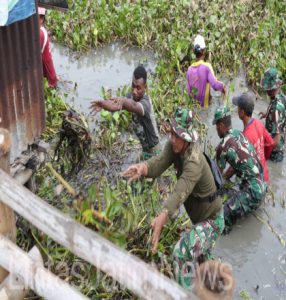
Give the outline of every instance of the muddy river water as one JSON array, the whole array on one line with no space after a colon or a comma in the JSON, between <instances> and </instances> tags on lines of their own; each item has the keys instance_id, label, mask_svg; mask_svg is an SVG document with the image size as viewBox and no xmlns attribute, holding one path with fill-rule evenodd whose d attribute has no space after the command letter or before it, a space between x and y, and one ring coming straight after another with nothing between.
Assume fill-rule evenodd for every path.
<instances>
[{"instance_id":1,"label":"muddy river water","mask_svg":"<svg viewBox=\"0 0 286 300\"><path fill-rule=\"evenodd\" d=\"M229 235L221 237L217 244L215 251L216 256L231 264L236 280L236 286L235 299L241 299L239 292L245 289L249 294L251 299L286 299L286 251L285 247L286 233L286 212L284 203L286 190L286 158L283 163L276 164L268 162L270 173L270 188L274 195L274 202L269 197L257 212L260 220L251 215L236 226ZM90 100L99 98L99 91L102 86L115 92L117 88L131 83L132 72L139 62L144 64L148 71L155 71L155 60L151 52L146 52L136 48L125 49L119 44L113 44L97 50L93 50L78 58L66 48L54 43L52 50L56 70L60 78L60 89L68 93L68 101L73 103L79 110L87 114ZM214 98L213 105L207 110L201 112L203 119L209 126L208 136L213 145L217 145L219 141L215 128L211 123L214 110L219 104L219 94L213 92ZM231 80L222 78L234 92L229 94L229 98L248 89L243 72ZM265 97L256 101L254 117L261 111L266 111L268 101ZM238 118L235 108L233 114L233 128L242 129L242 123Z\"/></svg>"}]
</instances>

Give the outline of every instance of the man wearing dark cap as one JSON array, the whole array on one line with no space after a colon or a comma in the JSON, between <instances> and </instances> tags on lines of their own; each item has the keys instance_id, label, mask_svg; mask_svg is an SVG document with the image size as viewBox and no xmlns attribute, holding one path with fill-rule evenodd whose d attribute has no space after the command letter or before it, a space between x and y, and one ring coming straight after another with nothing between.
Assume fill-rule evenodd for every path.
<instances>
[{"instance_id":1,"label":"man wearing dark cap","mask_svg":"<svg viewBox=\"0 0 286 300\"><path fill-rule=\"evenodd\" d=\"M258 157L253 146L238 129L232 129L231 120L231 113L229 108L225 106L216 109L213 121L213 123L216 127L218 135L222 139L217 148L217 152L216 156L218 164L225 178L230 179L234 174L240 181L239 185L226 191L228 198L224 205L225 233L229 232L232 226L239 219L258 208L265 195L266 189L266 185L263 178L263 170ZM229 167L225 172L224 170L227 166L229 163Z\"/></svg>"},{"instance_id":2,"label":"man wearing dark cap","mask_svg":"<svg viewBox=\"0 0 286 300\"><path fill-rule=\"evenodd\" d=\"M216 186L212 172L206 159L197 142L199 137L193 125L193 116L190 110L183 108L178 108L171 122L171 137L160 155L152 158L143 163L130 166L122 175L132 181L141 177L141 176L155 178L159 176L173 164L177 171L178 180L172 193L164 204L162 212L154 219L152 224L153 230L152 245L153 243L153 252L156 252L161 232L168 219L173 218L175 213L183 203L193 225L191 231L185 233L176 245L173 252L175 278L183 287L190 288L192 282L193 272L199 257L208 258L215 242L222 232L224 227L224 223L222 207L222 199L218 196Z\"/></svg>"},{"instance_id":3,"label":"man wearing dark cap","mask_svg":"<svg viewBox=\"0 0 286 300\"><path fill-rule=\"evenodd\" d=\"M282 81L279 79L278 72L277 68L269 68L265 73L261 83L262 88L266 91L271 100L266 113L260 113L261 118L266 118L265 125L266 128L271 135L274 141L274 147L270 159L275 162L281 162L284 157L285 128L286 118L286 98L283 94L281 90Z\"/></svg>"},{"instance_id":4,"label":"man wearing dark cap","mask_svg":"<svg viewBox=\"0 0 286 300\"><path fill-rule=\"evenodd\" d=\"M268 168L266 160L269 159L273 148L274 142L272 138L262 123L258 120L252 117L252 115L254 108L254 103L253 96L249 91L248 93L244 93L232 99L233 104L237 106L239 118L242 120L244 127L243 133L252 144L253 145L260 160L263 169L265 182L269 182L269 175Z\"/></svg>"}]
</instances>

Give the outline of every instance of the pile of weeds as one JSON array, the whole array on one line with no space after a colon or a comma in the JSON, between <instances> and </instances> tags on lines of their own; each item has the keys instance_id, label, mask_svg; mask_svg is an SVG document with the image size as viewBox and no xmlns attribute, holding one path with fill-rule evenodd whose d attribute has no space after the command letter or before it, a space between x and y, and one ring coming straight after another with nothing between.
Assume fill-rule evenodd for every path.
<instances>
[{"instance_id":1,"label":"pile of weeds","mask_svg":"<svg viewBox=\"0 0 286 300\"><path fill-rule=\"evenodd\" d=\"M46 113L46 129L43 134L43 138L52 144L54 149L53 159L57 162L59 172L63 175L71 176L74 172L78 172L85 164L89 157L91 149L91 142L92 142L90 129L85 116L66 104L65 99L66 95L62 95L58 90L49 88L47 81L44 81L44 89Z\"/></svg>"},{"instance_id":2,"label":"pile of weeds","mask_svg":"<svg viewBox=\"0 0 286 300\"><path fill-rule=\"evenodd\" d=\"M83 168L89 158L91 149L91 144L92 140L89 128L84 116L72 109L67 109L62 114L62 123L60 129L59 135L59 139L56 145L54 154L54 158L58 162L62 162L60 163L61 169L61 174L69 176ZM70 166L69 170L65 170L68 168L64 166Z\"/></svg>"}]
</instances>

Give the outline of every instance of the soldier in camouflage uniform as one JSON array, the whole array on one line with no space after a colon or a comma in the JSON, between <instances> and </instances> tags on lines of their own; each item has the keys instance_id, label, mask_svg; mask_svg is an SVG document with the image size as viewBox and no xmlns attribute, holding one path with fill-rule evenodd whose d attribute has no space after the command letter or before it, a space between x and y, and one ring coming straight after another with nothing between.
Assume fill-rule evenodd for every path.
<instances>
[{"instance_id":1,"label":"soldier in camouflage uniform","mask_svg":"<svg viewBox=\"0 0 286 300\"><path fill-rule=\"evenodd\" d=\"M209 257L211 249L222 232L224 227L224 222L221 197L217 195L217 190L213 175L209 165L197 142L199 137L196 131L193 127L193 116L191 111L187 109L179 108L175 111L175 116L171 121L171 138L166 144L164 149L160 155L152 158L143 163L130 166L122 175L132 180L140 178L141 176L155 178L159 176L173 164L177 171L177 176L178 180L173 192L169 196L162 211L154 220L152 224L153 230L152 245L153 243L153 252L156 252L162 228L169 219L173 218L180 205L184 204L186 210L193 224L190 232L185 232L175 247L173 252L175 277L178 282L186 288L191 288L192 280L198 259L202 257Z\"/></svg>"},{"instance_id":2,"label":"soldier in camouflage uniform","mask_svg":"<svg viewBox=\"0 0 286 300\"><path fill-rule=\"evenodd\" d=\"M282 93L281 88L282 81L279 78L277 69L273 68L269 68L265 73L261 83L262 87L267 93L271 100L268 108L266 114L260 112L261 118L266 118L265 126L268 131L271 135L274 141L274 148L270 157L271 160L275 162L282 162L284 155L285 129L286 115L286 96Z\"/></svg>"},{"instance_id":3,"label":"soldier in camouflage uniform","mask_svg":"<svg viewBox=\"0 0 286 300\"><path fill-rule=\"evenodd\" d=\"M263 170L253 146L244 136L241 132L231 127L231 113L228 107L224 106L217 109L215 112L213 123L216 127L218 135L222 139L217 148L217 161L220 168L223 171L226 167L228 162L229 167L223 174L226 179L230 179L234 174L240 181L239 185L233 189L227 190L228 199L224 206L225 229L224 234L230 231L232 225L239 219L258 208L266 193L266 185L263 176Z\"/></svg>"}]
</instances>

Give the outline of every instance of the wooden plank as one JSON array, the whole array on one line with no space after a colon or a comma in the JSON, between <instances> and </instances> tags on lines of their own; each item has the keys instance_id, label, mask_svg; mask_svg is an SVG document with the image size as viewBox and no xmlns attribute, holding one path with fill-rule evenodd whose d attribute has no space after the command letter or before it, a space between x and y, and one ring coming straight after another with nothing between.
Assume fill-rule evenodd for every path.
<instances>
[{"instance_id":1,"label":"wooden plank","mask_svg":"<svg viewBox=\"0 0 286 300\"><path fill-rule=\"evenodd\" d=\"M27 294L29 290L29 287L25 286L25 284L14 274L10 273L10 275L6 277L4 281L0 285L0 300L20 300L24 299ZM36 246L35 246L28 252L28 256L38 263L42 266L43 266L43 260L40 252Z\"/></svg>"},{"instance_id":2,"label":"wooden plank","mask_svg":"<svg viewBox=\"0 0 286 300\"><path fill-rule=\"evenodd\" d=\"M180 287L177 283L164 276L154 268L110 242L95 232L78 223L68 216L48 204L25 188L16 183L15 180L0 170L0 199L11 208L53 239L83 259L92 264L112 277L139 296L144 299L182 299L197 299L194 295Z\"/></svg>"},{"instance_id":3,"label":"wooden plank","mask_svg":"<svg viewBox=\"0 0 286 300\"><path fill-rule=\"evenodd\" d=\"M61 300L65 299L72 300L86 300L88 299L68 284L44 268L41 263L35 261L31 258L23 251L12 242L4 236L0 236L0 263L4 268L8 270L22 282L27 286L35 291L39 295L48 300Z\"/></svg>"},{"instance_id":4,"label":"wooden plank","mask_svg":"<svg viewBox=\"0 0 286 300\"><path fill-rule=\"evenodd\" d=\"M13 210L8 206L0 202L0 234L2 234L14 241L16 241L16 231L15 218ZM0 168L8 173L10 169L10 157L9 153L11 145L11 139L9 131L0 127ZM0 284L4 280L8 273L4 268L0 268ZM1 123L1 117L0 120Z\"/></svg>"}]
</instances>

